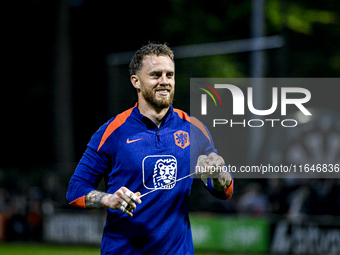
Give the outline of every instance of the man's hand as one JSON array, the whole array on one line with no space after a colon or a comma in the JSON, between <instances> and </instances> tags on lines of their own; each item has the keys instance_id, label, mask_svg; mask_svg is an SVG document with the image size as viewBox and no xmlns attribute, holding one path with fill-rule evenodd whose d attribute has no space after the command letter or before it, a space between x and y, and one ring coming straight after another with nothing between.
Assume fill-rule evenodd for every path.
<instances>
[{"instance_id":1,"label":"man's hand","mask_svg":"<svg viewBox=\"0 0 340 255\"><path fill-rule=\"evenodd\" d=\"M110 194L96 190L89 192L85 199L86 207L90 209L103 208L119 209L120 210L127 214L131 217L133 216L132 212L136 209L136 204L133 202L137 202L139 204L143 201L138 197L142 194L139 192L134 193L125 187L121 187L121 188L117 190L114 194Z\"/></svg>"},{"instance_id":2,"label":"man's hand","mask_svg":"<svg viewBox=\"0 0 340 255\"><path fill-rule=\"evenodd\" d=\"M197 163L198 169L198 173L202 174L202 178L207 179L211 178L212 180L212 185L214 189L221 191L226 189L231 183L232 179L231 180L231 176L228 171L227 173L225 166L224 168L225 163L224 159L220 156L213 152L208 155L209 156L203 155L199 156Z\"/></svg>"}]
</instances>

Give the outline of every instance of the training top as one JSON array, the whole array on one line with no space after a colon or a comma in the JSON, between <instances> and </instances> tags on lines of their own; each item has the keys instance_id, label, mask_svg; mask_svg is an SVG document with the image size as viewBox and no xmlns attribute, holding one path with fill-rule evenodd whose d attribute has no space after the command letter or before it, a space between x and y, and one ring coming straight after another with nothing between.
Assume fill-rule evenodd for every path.
<instances>
[{"instance_id":1,"label":"training top","mask_svg":"<svg viewBox=\"0 0 340 255\"><path fill-rule=\"evenodd\" d=\"M141 202L133 212L134 216L130 217L121 211L107 208L107 217L101 247L101 254L194 254L193 244L189 219L189 197L193 178L187 178L173 184L173 182L195 171L196 162L199 155L208 155L212 152L216 152L211 136L206 127L198 120L171 106L159 127L152 121L139 112L137 103L134 107L112 118L93 135L83 156L70 180L67 192L67 199L71 205L86 208L85 197L89 192L96 189L103 177L108 193L114 193L123 186L134 192L138 191L142 194L155 189L160 189L143 197ZM207 189L216 197L226 200L231 197L233 190L233 183L224 191L213 190L210 178L206 184Z\"/></svg>"}]
</instances>

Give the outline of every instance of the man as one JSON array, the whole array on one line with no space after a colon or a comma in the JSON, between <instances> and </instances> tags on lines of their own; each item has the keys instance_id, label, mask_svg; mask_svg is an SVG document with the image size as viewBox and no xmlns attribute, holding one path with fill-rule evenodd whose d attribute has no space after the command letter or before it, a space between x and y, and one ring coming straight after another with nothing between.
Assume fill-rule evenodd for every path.
<instances>
[{"instance_id":1,"label":"man","mask_svg":"<svg viewBox=\"0 0 340 255\"><path fill-rule=\"evenodd\" d=\"M185 178L176 184L177 180L193 172L197 161L197 166L224 166L224 159L217 155L210 134L203 124L196 119L179 110L172 107L175 87L175 79L174 56L170 48L164 44L154 44L150 43L136 52L130 64L131 83L136 88L138 96L138 103L132 108L114 117L100 128L93 136L83 157L80 161L70 181L67 193L67 198L71 205L89 209L107 208L107 219L104 231L101 248L101 254L193 254L193 245L188 214L189 197L193 178ZM209 173L203 178L207 189L216 197L227 200L231 197L233 190L233 181L231 175L227 172L222 172L210 179ZM95 189L103 177L108 191L102 192ZM144 196L142 201L140 195L152 190L156 191Z\"/></svg>"}]
</instances>

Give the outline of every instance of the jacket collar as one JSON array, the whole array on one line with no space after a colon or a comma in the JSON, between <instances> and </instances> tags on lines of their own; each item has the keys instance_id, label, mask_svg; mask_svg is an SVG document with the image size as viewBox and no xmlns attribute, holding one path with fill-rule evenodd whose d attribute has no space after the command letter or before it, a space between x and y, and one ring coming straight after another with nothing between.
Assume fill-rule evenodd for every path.
<instances>
[{"instance_id":1,"label":"jacket collar","mask_svg":"<svg viewBox=\"0 0 340 255\"><path fill-rule=\"evenodd\" d=\"M157 126L154 122L147 117L140 113L138 107L138 102L137 102L134 107L133 111L133 115L139 120L146 124L148 127ZM174 112L172 104L164 117L162 121L161 126L162 126L166 123L170 121L173 117Z\"/></svg>"}]
</instances>

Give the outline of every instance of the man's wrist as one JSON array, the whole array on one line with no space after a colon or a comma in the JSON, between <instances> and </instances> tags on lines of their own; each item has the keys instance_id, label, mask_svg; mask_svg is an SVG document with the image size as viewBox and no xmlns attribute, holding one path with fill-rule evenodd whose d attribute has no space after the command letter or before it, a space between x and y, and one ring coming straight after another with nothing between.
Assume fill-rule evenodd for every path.
<instances>
[{"instance_id":1,"label":"man's wrist","mask_svg":"<svg viewBox=\"0 0 340 255\"><path fill-rule=\"evenodd\" d=\"M93 190L87 194L85 200L85 204L88 209L95 209L106 208L107 203L107 199L109 194L107 193L95 190Z\"/></svg>"}]
</instances>

